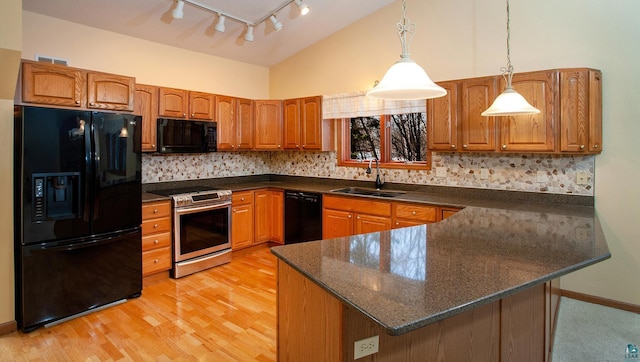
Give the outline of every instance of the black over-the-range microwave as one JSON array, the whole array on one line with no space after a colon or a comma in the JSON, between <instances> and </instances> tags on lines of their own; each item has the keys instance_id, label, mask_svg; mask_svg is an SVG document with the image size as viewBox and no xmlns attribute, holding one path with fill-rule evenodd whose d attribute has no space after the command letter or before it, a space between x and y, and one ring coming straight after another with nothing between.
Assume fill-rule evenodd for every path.
<instances>
[{"instance_id":1,"label":"black over-the-range microwave","mask_svg":"<svg viewBox=\"0 0 640 362\"><path fill-rule=\"evenodd\" d=\"M211 122L160 118L157 121L157 149L159 153L196 153L213 152L217 151L217 122Z\"/></svg>"}]
</instances>

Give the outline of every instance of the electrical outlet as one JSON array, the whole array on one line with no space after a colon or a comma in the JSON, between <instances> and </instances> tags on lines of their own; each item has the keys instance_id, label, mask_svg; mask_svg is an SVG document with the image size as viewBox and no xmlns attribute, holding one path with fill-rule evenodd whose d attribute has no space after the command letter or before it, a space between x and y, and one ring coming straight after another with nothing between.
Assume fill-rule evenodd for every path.
<instances>
[{"instance_id":1,"label":"electrical outlet","mask_svg":"<svg viewBox=\"0 0 640 362\"><path fill-rule=\"evenodd\" d=\"M588 183L588 178L589 180L588 173L585 171L578 171L576 174L576 183L579 185L587 185Z\"/></svg>"},{"instance_id":2,"label":"electrical outlet","mask_svg":"<svg viewBox=\"0 0 640 362\"><path fill-rule=\"evenodd\" d=\"M436 177L438 177L443 178L447 176L447 168L445 167L436 167Z\"/></svg>"},{"instance_id":3,"label":"electrical outlet","mask_svg":"<svg viewBox=\"0 0 640 362\"><path fill-rule=\"evenodd\" d=\"M488 179L490 174L489 169L483 168L484 169L480 169L480 179L484 180Z\"/></svg>"},{"instance_id":4,"label":"electrical outlet","mask_svg":"<svg viewBox=\"0 0 640 362\"><path fill-rule=\"evenodd\" d=\"M537 171L537 182L540 183L544 183L548 181L547 172L545 171Z\"/></svg>"},{"instance_id":5,"label":"electrical outlet","mask_svg":"<svg viewBox=\"0 0 640 362\"><path fill-rule=\"evenodd\" d=\"M377 353L379 349L379 336L378 335L371 337L354 342L354 359L356 359Z\"/></svg>"}]
</instances>

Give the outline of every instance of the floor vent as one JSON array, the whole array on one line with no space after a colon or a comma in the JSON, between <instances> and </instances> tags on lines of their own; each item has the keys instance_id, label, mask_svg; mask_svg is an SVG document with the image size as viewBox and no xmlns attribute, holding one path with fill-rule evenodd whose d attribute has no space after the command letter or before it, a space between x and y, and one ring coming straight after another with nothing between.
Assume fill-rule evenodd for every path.
<instances>
[{"instance_id":1,"label":"floor vent","mask_svg":"<svg viewBox=\"0 0 640 362\"><path fill-rule=\"evenodd\" d=\"M46 56L36 55L36 61L45 63L63 65L68 65L68 61L64 59L55 58Z\"/></svg>"}]
</instances>

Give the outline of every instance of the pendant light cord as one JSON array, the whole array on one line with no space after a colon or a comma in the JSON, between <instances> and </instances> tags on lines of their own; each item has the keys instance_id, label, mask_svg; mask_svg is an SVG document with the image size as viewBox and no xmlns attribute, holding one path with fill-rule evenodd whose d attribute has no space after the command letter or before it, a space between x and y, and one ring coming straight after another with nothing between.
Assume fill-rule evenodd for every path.
<instances>
[{"instance_id":1,"label":"pendant light cord","mask_svg":"<svg viewBox=\"0 0 640 362\"><path fill-rule=\"evenodd\" d=\"M510 54L510 11L509 0L506 1L507 7L506 6L507 12L507 39L506 43L507 47L507 63L506 67L502 67L501 70L502 74L505 79L507 84L505 88L512 88L513 67L511 63Z\"/></svg>"},{"instance_id":2,"label":"pendant light cord","mask_svg":"<svg viewBox=\"0 0 640 362\"><path fill-rule=\"evenodd\" d=\"M408 59L410 54L409 53L409 44L414 34L415 28L415 24L410 23L409 19L406 15L406 0L402 0L402 15L403 17L402 22L397 23L396 27L397 27L401 44L402 50L401 59ZM407 33L409 33L411 37L407 38Z\"/></svg>"}]
</instances>

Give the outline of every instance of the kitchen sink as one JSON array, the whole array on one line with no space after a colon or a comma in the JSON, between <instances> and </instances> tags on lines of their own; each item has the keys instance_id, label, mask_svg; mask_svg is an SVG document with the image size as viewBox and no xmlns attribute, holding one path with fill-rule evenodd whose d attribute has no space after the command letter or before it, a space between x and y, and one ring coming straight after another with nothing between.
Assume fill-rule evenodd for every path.
<instances>
[{"instance_id":1,"label":"kitchen sink","mask_svg":"<svg viewBox=\"0 0 640 362\"><path fill-rule=\"evenodd\" d=\"M398 196L406 193L405 191L385 190L381 190L370 188L347 187L349 188L344 188L331 190L331 192L342 193L347 194L369 196L384 197L389 198Z\"/></svg>"}]
</instances>

